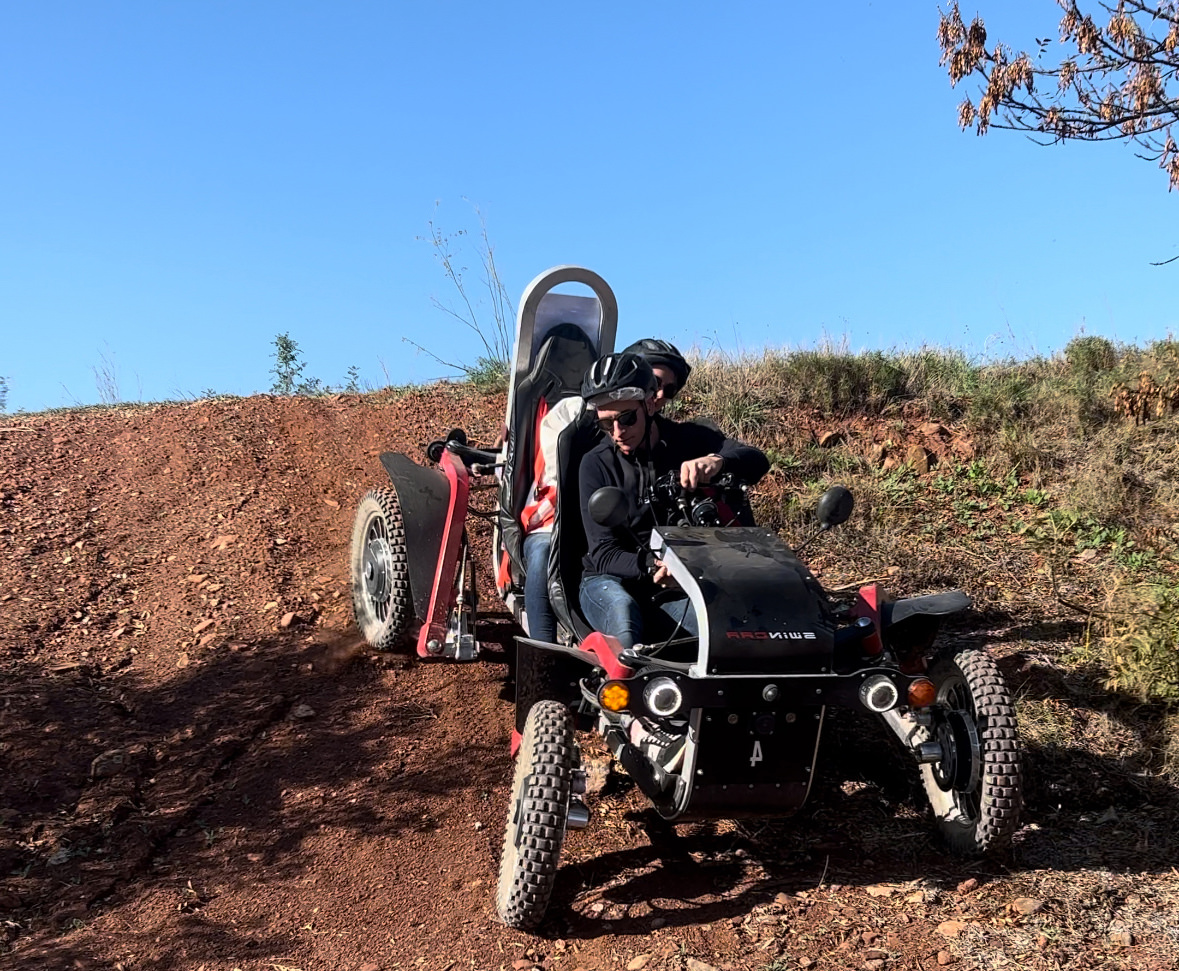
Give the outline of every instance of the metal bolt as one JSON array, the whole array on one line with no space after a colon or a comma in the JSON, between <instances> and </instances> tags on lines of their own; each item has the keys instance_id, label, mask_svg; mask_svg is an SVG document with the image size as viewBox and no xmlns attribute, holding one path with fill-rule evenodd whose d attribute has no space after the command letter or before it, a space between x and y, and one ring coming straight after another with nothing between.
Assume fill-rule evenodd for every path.
<instances>
[{"instance_id":1,"label":"metal bolt","mask_svg":"<svg viewBox=\"0 0 1179 971\"><path fill-rule=\"evenodd\" d=\"M727 720L730 725L735 725L738 723L739 717L736 713L732 713L728 716Z\"/></svg>"},{"instance_id":2,"label":"metal bolt","mask_svg":"<svg viewBox=\"0 0 1179 971\"><path fill-rule=\"evenodd\" d=\"M778 697L780 692L778 687L772 683L764 687L762 693L763 699L768 702L774 702Z\"/></svg>"}]
</instances>

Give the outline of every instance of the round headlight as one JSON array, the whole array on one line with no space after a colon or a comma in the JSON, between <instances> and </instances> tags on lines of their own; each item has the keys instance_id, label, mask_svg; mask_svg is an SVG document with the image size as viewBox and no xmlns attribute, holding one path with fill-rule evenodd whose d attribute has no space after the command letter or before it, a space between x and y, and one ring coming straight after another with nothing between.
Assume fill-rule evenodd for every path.
<instances>
[{"instance_id":1,"label":"round headlight","mask_svg":"<svg viewBox=\"0 0 1179 971\"><path fill-rule=\"evenodd\" d=\"M862 704L870 710L876 713L881 713L896 707L899 701L899 692L895 684L886 676L877 674L867 678L860 688L859 695Z\"/></svg>"},{"instance_id":2,"label":"round headlight","mask_svg":"<svg viewBox=\"0 0 1179 971\"><path fill-rule=\"evenodd\" d=\"M683 704L683 695L678 685L673 679L666 677L659 677L652 680L644 689L643 696L645 705L650 712L661 717L667 717L676 713Z\"/></svg>"}]
</instances>

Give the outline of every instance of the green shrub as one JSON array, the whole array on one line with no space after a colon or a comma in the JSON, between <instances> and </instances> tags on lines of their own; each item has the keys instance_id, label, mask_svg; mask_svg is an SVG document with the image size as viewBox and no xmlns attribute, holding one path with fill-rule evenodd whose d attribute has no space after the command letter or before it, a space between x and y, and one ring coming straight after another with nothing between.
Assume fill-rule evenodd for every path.
<instances>
[{"instance_id":1,"label":"green shrub","mask_svg":"<svg viewBox=\"0 0 1179 971\"><path fill-rule=\"evenodd\" d=\"M1101 641L1096 645L1109 672L1107 687L1135 696L1143 701L1179 702L1179 586L1145 585L1130 587L1122 585L1111 597L1111 605L1122 611L1107 620Z\"/></svg>"},{"instance_id":2,"label":"green shrub","mask_svg":"<svg viewBox=\"0 0 1179 971\"><path fill-rule=\"evenodd\" d=\"M510 373L510 363L506 358L481 356L477 358L476 365L466 368L466 378L476 390L485 393L493 393L506 391L509 383Z\"/></svg>"},{"instance_id":3,"label":"green shrub","mask_svg":"<svg viewBox=\"0 0 1179 971\"><path fill-rule=\"evenodd\" d=\"M1114 370L1118 363L1118 355L1112 343L1108 339L1094 335L1085 335L1074 338L1065 346L1064 355L1069 367L1072 371L1087 374Z\"/></svg>"},{"instance_id":4,"label":"green shrub","mask_svg":"<svg viewBox=\"0 0 1179 971\"><path fill-rule=\"evenodd\" d=\"M276 336L273 342L275 350L271 356L276 363L270 372L275 378L270 392L281 395L316 395L325 393L326 389L318 378L303 378L302 374L306 367L298 343L289 336L289 331Z\"/></svg>"},{"instance_id":5,"label":"green shrub","mask_svg":"<svg viewBox=\"0 0 1179 971\"><path fill-rule=\"evenodd\" d=\"M678 419L704 416L715 422L726 434L747 437L758 435L756 439L766 445L770 444L763 427L772 408L779 404L777 389L761 361L751 357L729 355L717 352L694 360L691 380L685 392L673 402L668 414Z\"/></svg>"}]
</instances>

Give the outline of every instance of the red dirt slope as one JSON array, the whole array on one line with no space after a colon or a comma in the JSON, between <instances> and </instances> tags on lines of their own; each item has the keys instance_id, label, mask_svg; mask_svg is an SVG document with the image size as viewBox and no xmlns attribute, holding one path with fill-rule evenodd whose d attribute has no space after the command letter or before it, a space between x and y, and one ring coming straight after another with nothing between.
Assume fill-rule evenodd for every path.
<instances>
[{"instance_id":1,"label":"red dirt slope","mask_svg":"<svg viewBox=\"0 0 1179 971\"><path fill-rule=\"evenodd\" d=\"M347 554L354 501L385 478L376 456L388 448L419 456L426 441L459 424L479 443L494 439L504 404L443 386L397 397L267 398L0 419L0 965L33 969L88 967L184 969L601 968L691 969L992 967L1001 958L1032 967L1169 967L1175 943L1173 861L1150 859L1148 851L1102 856L1095 836L1075 841L1075 815L1032 822L1011 865L962 866L936 848L906 786L864 768L890 764L878 736L846 723L825 787L804 817L791 823L665 827L653 822L624 776L608 775L589 831L571 836L549 920L538 937L509 931L495 922L492 901L510 770L511 687L505 662L514 629L507 616L490 617L485 660L464 667L369 655L359 644L348 601ZM1143 797L1131 828L1174 826L1171 818Z\"/></svg>"}]
</instances>

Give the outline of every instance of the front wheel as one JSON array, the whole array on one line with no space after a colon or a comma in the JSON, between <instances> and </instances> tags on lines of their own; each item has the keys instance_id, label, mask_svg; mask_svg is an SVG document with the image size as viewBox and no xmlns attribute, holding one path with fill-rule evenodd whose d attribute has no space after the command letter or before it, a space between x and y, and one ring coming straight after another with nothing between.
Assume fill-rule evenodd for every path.
<instances>
[{"instance_id":1,"label":"front wheel","mask_svg":"<svg viewBox=\"0 0 1179 971\"><path fill-rule=\"evenodd\" d=\"M500 866L496 905L500 917L507 926L521 930L532 930L541 923L550 901L567 824L576 757L573 716L567 707L555 701L540 701L529 710L517 756Z\"/></svg>"},{"instance_id":2,"label":"front wheel","mask_svg":"<svg viewBox=\"0 0 1179 971\"><path fill-rule=\"evenodd\" d=\"M1014 706L1007 686L993 659L983 651L967 650L938 658L928 670L937 690L931 738L940 744L943 755L938 762L921 766L923 782L941 835L954 853L973 857L999 848L1009 842L1017 826L1022 800L1022 758Z\"/></svg>"}]
</instances>

